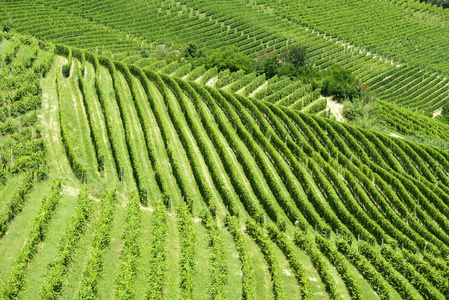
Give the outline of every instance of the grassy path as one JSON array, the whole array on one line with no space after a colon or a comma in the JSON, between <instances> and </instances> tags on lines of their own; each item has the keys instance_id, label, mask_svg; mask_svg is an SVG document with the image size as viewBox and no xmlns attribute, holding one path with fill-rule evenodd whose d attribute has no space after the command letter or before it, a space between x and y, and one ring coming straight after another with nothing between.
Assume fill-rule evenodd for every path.
<instances>
[{"instance_id":1,"label":"grassy path","mask_svg":"<svg viewBox=\"0 0 449 300\"><path fill-rule=\"evenodd\" d=\"M135 183L133 178L131 165L128 154L127 148L125 142L125 137L124 130L120 116L118 105L116 100L111 77L108 71L104 66L100 66L99 75L100 85L105 97L108 102L109 111L106 112L106 117L110 119L113 126L112 132L115 133L116 137L117 145L123 161L121 162L124 167L124 187L122 188L127 188L131 189Z\"/></svg>"},{"instance_id":2,"label":"grassy path","mask_svg":"<svg viewBox=\"0 0 449 300\"><path fill-rule=\"evenodd\" d=\"M7 210L7 206L18 187L23 183L24 176L25 175L21 174L20 175L16 175L12 177L8 178L6 185L1 185L0 188L0 212L3 212L6 208Z\"/></svg>"},{"instance_id":3,"label":"grassy path","mask_svg":"<svg viewBox=\"0 0 449 300\"><path fill-rule=\"evenodd\" d=\"M90 129L84 105L78 83L78 71L81 63L77 60L73 60L74 66L71 77L65 80L62 80L63 86L66 81L70 87L72 96L73 108L72 108L76 115L74 127L78 133L78 141L80 148L79 154L84 158L87 165L88 175L90 178L99 176L98 168L98 164L93 143L91 139ZM64 113L66 113L67 109L64 109Z\"/></svg>"},{"instance_id":4,"label":"grassy path","mask_svg":"<svg viewBox=\"0 0 449 300\"><path fill-rule=\"evenodd\" d=\"M270 300L274 298L272 287L271 278L266 261L258 245L244 232L244 236L250 258L251 265L253 269L254 278L255 284L255 295L257 299L263 299Z\"/></svg>"},{"instance_id":5,"label":"grassy path","mask_svg":"<svg viewBox=\"0 0 449 300\"><path fill-rule=\"evenodd\" d=\"M173 157L176 161L171 163L177 163L180 169L182 175L188 184L192 199L194 199L194 209L196 213L200 208L201 200L201 194L200 194L188 162L188 159L177 134L171 122L162 96L157 88L156 88L152 82L150 88L154 92L151 98L153 102L155 109L159 110L161 114L161 120L158 121L161 122L161 126L165 128L166 132L164 133L167 139L167 143L171 149ZM179 198L175 201L182 201Z\"/></svg>"},{"instance_id":6,"label":"grassy path","mask_svg":"<svg viewBox=\"0 0 449 300\"><path fill-rule=\"evenodd\" d=\"M77 250L70 268L66 276L65 284L63 286L62 292L61 299L73 299L77 293L80 287L89 254L90 252L92 241L94 238L96 228L99 221L98 217L100 204L95 200L93 210L90 221L86 226L85 233L81 238L79 242Z\"/></svg>"},{"instance_id":7,"label":"grassy path","mask_svg":"<svg viewBox=\"0 0 449 300\"><path fill-rule=\"evenodd\" d=\"M96 94L94 84L95 71L93 66L90 62L86 62L86 70L84 78L85 83L89 101L92 108L93 114L93 118L95 122L96 127L101 136L101 143L103 144L104 154L104 172L99 176L102 176L106 186L107 185L112 183L116 185L119 183L118 176L115 168L113 159L108 140L105 122L101 109L101 107Z\"/></svg>"},{"instance_id":8,"label":"grassy path","mask_svg":"<svg viewBox=\"0 0 449 300\"><path fill-rule=\"evenodd\" d=\"M225 184L226 188L234 197L235 203L237 203L239 210L239 215L244 216L246 212L243 206L238 199L238 198L226 171L224 167L221 159L208 135L201 122L200 117L193 104L189 98L185 96L180 101L184 101L186 108L186 112L190 117L192 121L200 128L201 137L193 137L198 140L200 138L205 142L206 146L211 154L211 159L215 170L219 170L217 173L221 176L221 181ZM223 217L226 212L223 202L216 203L222 207L217 212L219 216ZM203 170L207 169L203 159L200 160L203 166ZM213 183L208 183L212 186Z\"/></svg>"},{"instance_id":9,"label":"grassy path","mask_svg":"<svg viewBox=\"0 0 449 300\"><path fill-rule=\"evenodd\" d=\"M161 132L149 102L149 97L156 97L154 87L150 90L151 94L147 95L144 90L141 83L137 79L133 77L137 92L136 99L142 108L142 113L148 128L143 128L146 130L152 144L148 146L153 148L157 160L160 167L159 171L166 182L170 191L170 195L178 200L181 196L180 190L176 183L173 172L164 143ZM151 199L149 199L151 204Z\"/></svg>"},{"instance_id":10,"label":"grassy path","mask_svg":"<svg viewBox=\"0 0 449 300\"><path fill-rule=\"evenodd\" d=\"M142 172L141 177L142 181L141 185L147 189L149 199L155 198L156 196L160 194L151 164L148 158L148 154L145 139L139 119L131 96L130 88L121 72L117 72L118 84L123 92L123 99L125 103L125 109L124 113L126 114L130 124L129 125L132 144L131 147L134 147L138 159L137 164L140 164L140 169Z\"/></svg>"},{"instance_id":11,"label":"grassy path","mask_svg":"<svg viewBox=\"0 0 449 300\"><path fill-rule=\"evenodd\" d=\"M181 126L186 130L184 130L187 136L188 142L191 146L193 150L192 155L198 159L199 164L201 168L199 171L200 172L210 188L212 198L218 206L218 208L221 212L222 215L225 214L226 210L221 199L220 195L215 187L214 183L208 168L201 154L201 152L198 146L195 138L191 131L182 111L178 102L186 99L176 99L173 94L169 100L175 114L181 122ZM199 202L201 203L197 203L198 206L203 203ZM186 97L185 94L181 96ZM193 165L190 166L193 168Z\"/></svg>"},{"instance_id":12,"label":"grassy path","mask_svg":"<svg viewBox=\"0 0 449 300\"><path fill-rule=\"evenodd\" d=\"M244 187L248 193L249 196L254 203L259 203L258 199L254 194L254 192L250 183L246 177L245 173L236 156L233 150L229 145L227 140L218 128L218 122L215 118L214 114L210 110L208 106L204 102L200 104L204 112L207 119L202 122L210 123L215 129L216 134L220 144L224 145L223 150L229 158L233 168L238 177L237 179ZM233 176L230 173L229 176Z\"/></svg>"},{"instance_id":13,"label":"grassy path","mask_svg":"<svg viewBox=\"0 0 449 300\"><path fill-rule=\"evenodd\" d=\"M242 299L242 278L243 278L241 261L240 261L238 252L231 234L222 226L221 232L223 239L223 243L225 250L225 260L228 269L227 284L224 288L226 299Z\"/></svg>"}]
</instances>

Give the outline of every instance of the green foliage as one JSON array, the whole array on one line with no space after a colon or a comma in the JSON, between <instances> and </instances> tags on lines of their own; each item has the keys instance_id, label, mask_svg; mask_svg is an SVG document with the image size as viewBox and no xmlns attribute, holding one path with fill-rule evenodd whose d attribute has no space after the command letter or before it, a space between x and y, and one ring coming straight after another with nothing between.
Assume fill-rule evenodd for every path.
<instances>
[{"instance_id":1,"label":"green foliage","mask_svg":"<svg viewBox=\"0 0 449 300\"><path fill-rule=\"evenodd\" d=\"M298 44L293 44L295 45L290 45L282 49L280 56L281 60L286 64L291 64L294 68L298 70L301 66L302 67L306 66L308 58L307 55L307 49L305 46Z\"/></svg>"},{"instance_id":2,"label":"green foliage","mask_svg":"<svg viewBox=\"0 0 449 300\"><path fill-rule=\"evenodd\" d=\"M344 255L338 252L334 245L328 240L321 236L318 233L315 237L315 243L322 253L324 253L329 260L336 268L345 283L346 286L352 299L362 299L362 296L359 284L355 280L354 275L351 270L349 266L348 262Z\"/></svg>"},{"instance_id":3,"label":"green foliage","mask_svg":"<svg viewBox=\"0 0 449 300\"><path fill-rule=\"evenodd\" d=\"M248 56L245 55L240 52L237 52L235 48L229 48L231 49L220 51L216 51L207 56L203 56L197 60L194 65L204 65L207 69L216 67L219 72L228 69L232 72L235 72L239 70L243 70L246 74L254 70L254 60Z\"/></svg>"},{"instance_id":4,"label":"green foliage","mask_svg":"<svg viewBox=\"0 0 449 300\"><path fill-rule=\"evenodd\" d=\"M147 280L146 299L164 299L164 288L166 285L166 255L167 233L167 221L168 217L166 212L166 208L163 202L161 201L156 204L155 210L152 216L152 222L151 237L152 235L151 245L149 250L151 254L150 259L149 275Z\"/></svg>"},{"instance_id":5,"label":"green foliage","mask_svg":"<svg viewBox=\"0 0 449 300\"><path fill-rule=\"evenodd\" d=\"M96 226L96 230L92 245L92 249L88 258L87 266L84 272L82 282L76 299L97 299L98 295L98 283L101 278L104 264L104 254L110 243L111 236L112 223L114 219L117 202L117 194L113 191L108 191L102 195L100 213L98 217L99 221Z\"/></svg>"},{"instance_id":6,"label":"green foliage","mask_svg":"<svg viewBox=\"0 0 449 300\"><path fill-rule=\"evenodd\" d=\"M243 235L239 227L239 223L237 218L229 215L227 215L225 221L225 225L229 230L234 240L237 250L239 254L239 258L242 264L242 271L243 275L242 282L242 299L254 299L255 292L254 281L254 276L252 267L250 263L250 253L248 252L246 243Z\"/></svg>"},{"instance_id":7,"label":"green foliage","mask_svg":"<svg viewBox=\"0 0 449 300\"><path fill-rule=\"evenodd\" d=\"M441 115L444 116L448 116L449 114L449 101L448 101L443 105Z\"/></svg>"},{"instance_id":8,"label":"green foliage","mask_svg":"<svg viewBox=\"0 0 449 300\"><path fill-rule=\"evenodd\" d=\"M336 243L337 248L358 270L371 285L377 293L381 299L393 299L386 280L382 276L364 256L360 254L358 250L353 248L344 241L340 239Z\"/></svg>"},{"instance_id":9,"label":"green foliage","mask_svg":"<svg viewBox=\"0 0 449 300\"><path fill-rule=\"evenodd\" d=\"M16 257L13 269L10 273L7 283L0 289L0 297L3 299L17 299L21 290L23 289L26 278L26 272L29 263L35 256L39 246L44 239L45 239L48 227L52 219L59 204L61 196L61 181L57 180L52 185L51 191L43 198L41 206L36 217L32 221L31 231L23 247Z\"/></svg>"},{"instance_id":10,"label":"green foliage","mask_svg":"<svg viewBox=\"0 0 449 300\"><path fill-rule=\"evenodd\" d=\"M67 58L67 63L62 66L62 70L61 70L64 77L68 78L70 75L72 63L72 48L64 45L58 44L55 49L55 54L59 55L64 56Z\"/></svg>"},{"instance_id":11,"label":"green foliage","mask_svg":"<svg viewBox=\"0 0 449 300\"><path fill-rule=\"evenodd\" d=\"M423 2L438 6L445 8L449 8L449 1L447 0L420 0L420 2Z\"/></svg>"},{"instance_id":12,"label":"green foliage","mask_svg":"<svg viewBox=\"0 0 449 300\"><path fill-rule=\"evenodd\" d=\"M211 267L211 284L209 288L208 294L211 299L225 299L225 288L227 281L228 270L225 259L225 250L223 242L222 234L219 227L217 226L217 222L208 210L204 209L201 213L202 217L202 221L206 228L208 233L209 241L210 254L209 259Z\"/></svg>"},{"instance_id":13,"label":"green foliage","mask_svg":"<svg viewBox=\"0 0 449 300\"><path fill-rule=\"evenodd\" d=\"M195 261L196 251L195 243L196 241L193 222L185 202L181 202L178 207L177 211L178 217L177 221L178 225L178 230L180 238L180 247L181 251L180 256L180 279L181 299L193 299L193 293Z\"/></svg>"},{"instance_id":14,"label":"green foliage","mask_svg":"<svg viewBox=\"0 0 449 300\"><path fill-rule=\"evenodd\" d=\"M14 24L12 19L8 19L2 22L2 30L5 32L9 32L14 28Z\"/></svg>"},{"instance_id":15,"label":"green foliage","mask_svg":"<svg viewBox=\"0 0 449 300\"><path fill-rule=\"evenodd\" d=\"M373 130L380 132L386 132L386 125L380 117L376 102L368 102L360 98L356 98L351 101L345 101L344 104L342 113L345 119L354 125L360 128Z\"/></svg>"},{"instance_id":16,"label":"green foliage","mask_svg":"<svg viewBox=\"0 0 449 300\"><path fill-rule=\"evenodd\" d=\"M62 85L59 73L57 73L57 79L56 77L57 85L57 90L59 106L59 121L62 139L65 150L70 164L75 175L79 180L83 179L86 173L86 166L82 163L80 159L79 154L75 149L74 143L71 134L66 126L67 122L66 118L62 110L62 95L63 91L62 89Z\"/></svg>"},{"instance_id":17,"label":"green foliage","mask_svg":"<svg viewBox=\"0 0 449 300\"><path fill-rule=\"evenodd\" d=\"M346 99L350 100L356 98L360 96L360 87L358 86L356 77L348 70L337 64L334 64L323 71L321 89L323 96L332 96L338 101L342 101Z\"/></svg>"},{"instance_id":18,"label":"green foliage","mask_svg":"<svg viewBox=\"0 0 449 300\"><path fill-rule=\"evenodd\" d=\"M7 210L0 215L0 237L2 237L6 232L8 228L8 224L13 220L17 213L21 211L26 203L26 196L29 194L33 187L34 175L33 173L27 175L23 181L22 185L17 188L9 202L7 204ZM6 180L6 175L2 171L2 180ZM1 183L5 184L6 182Z\"/></svg>"},{"instance_id":19,"label":"green foliage","mask_svg":"<svg viewBox=\"0 0 449 300\"><path fill-rule=\"evenodd\" d=\"M360 242L359 247L360 253L364 255L371 263L377 270L377 271L383 275L402 297L406 299L419 299L417 295L415 294L411 285L408 281L398 274L391 264L386 261L379 252L375 251L375 249L365 242Z\"/></svg>"},{"instance_id":20,"label":"green foliage","mask_svg":"<svg viewBox=\"0 0 449 300\"><path fill-rule=\"evenodd\" d=\"M59 242L57 256L48 264L45 278L40 292L39 299L56 299L61 295L63 286L63 281L74 258L74 254L77 248L80 239L84 233L92 211L93 200L89 196L86 186L84 184L78 195L76 200L77 202L75 211L67 224L66 229Z\"/></svg>"},{"instance_id":21,"label":"green foliage","mask_svg":"<svg viewBox=\"0 0 449 300\"><path fill-rule=\"evenodd\" d=\"M183 52L185 58L198 58L203 56L203 52L200 48L199 50L197 44L189 43Z\"/></svg>"},{"instance_id":22,"label":"green foliage","mask_svg":"<svg viewBox=\"0 0 449 300\"><path fill-rule=\"evenodd\" d=\"M311 299L310 282L305 269L302 265L298 257L295 252L294 246L287 238L285 234L280 232L276 225L269 223L267 227L270 238L276 243L284 254L294 272L301 289L301 298L305 300L307 299Z\"/></svg>"},{"instance_id":23,"label":"green foliage","mask_svg":"<svg viewBox=\"0 0 449 300\"><path fill-rule=\"evenodd\" d=\"M95 123L93 116L92 99L89 99L88 96L83 76L81 70L79 70L78 75L78 82L82 97L83 102L87 117L89 125L91 138L93 142L98 165L98 171L104 171L104 156L105 154L102 145L101 138L102 138ZM84 58L84 52L82 52L83 56Z\"/></svg>"},{"instance_id":24,"label":"green foliage","mask_svg":"<svg viewBox=\"0 0 449 300\"><path fill-rule=\"evenodd\" d=\"M247 230L248 234L252 237L259 246L262 252L269 267L269 270L271 277L273 293L274 293L275 299L284 299L284 296L280 280L279 273L280 272L278 263L276 258L274 254L272 243L264 233L263 231L254 220L248 219L246 223Z\"/></svg>"},{"instance_id":25,"label":"green foliage","mask_svg":"<svg viewBox=\"0 0 449 300\"><path fill-rule=\"evenodd\" d=\"M119 299L133 299L135 296L135 290L134 283L138 268L138 258L140 255L140 242L139 242L142 213L139 204L139 195L137 190L133 190L130 196L126 208L126 214L125 219L126 223L124 231L122 236L123 240L123 245L120 256L120 262L116 279L115 280L115 297Z\"/></svg>"}]
</instances>

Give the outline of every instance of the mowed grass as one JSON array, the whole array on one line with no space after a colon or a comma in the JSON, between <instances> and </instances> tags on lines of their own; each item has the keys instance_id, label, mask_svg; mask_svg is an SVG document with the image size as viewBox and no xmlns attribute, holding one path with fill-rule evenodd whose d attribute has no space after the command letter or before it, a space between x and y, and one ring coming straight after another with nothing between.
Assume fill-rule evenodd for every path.
<instances>
[{"instance_id":1,"label":"mowed grass","mask_svg":"<svg viewBox=\"0 0 449 300\"><path fill-rule=\"evenodd\" d=\"M102 145L104 158L103 160L104 164L104 171L99 174L103 182L102 185L106 188L112 184L118 185L119 181L118 174L116 169L107 135L106 126L103 114L101 110L101 106L98 100L94 85L95 77L95 71L92 63L86 62L84 81L85 83L87 94L87 101L91 107L93 113L94 125L97 129L97 131L100 135L100 141Z\"/></svg>"}]
</instances>

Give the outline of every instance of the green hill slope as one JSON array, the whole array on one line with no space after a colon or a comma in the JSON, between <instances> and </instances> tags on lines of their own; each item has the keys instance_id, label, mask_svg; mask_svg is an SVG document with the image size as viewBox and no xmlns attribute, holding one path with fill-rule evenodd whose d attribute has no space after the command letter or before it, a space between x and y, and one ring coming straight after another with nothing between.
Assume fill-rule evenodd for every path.
<instances>
[{"instance_id":1,"label":"green hill slope","mask_svg":"<svg viewBox=\"0 0 449 300\"><path fill-rule=\"evenodd\" d=\"M36 182L32 176L14 175L14 161L6 161L5 174L10 182L0 190L8 200L3 203L2 218L6 227L0 240L1 266L0 296L5 299L37 297L48 299L57 297L176 298L314 299L320 297L335 299L396 299L443 299L448 292L447 278L449 246L449 155L445 149L377 133L301 112L270 102L256 99L119 62L89 52L32 40L30 45L39 45L36 59L26 66L28 42L18 35L5 34L0 45L3 57L1 90L15 95L21 79L12 75L19 70L32 75L41 88L35 96L43 101L37 113L47 156L35 165L26 165L23 170L37 169L44 162L48 179ZM28 181L35 186L18 208L16 199ZM13 112L14 103L5 102L4 107ZM9 114L5 123L20 121ZM12 136L21 130L20 125L11 129ZM9 77L14 84L12 88L5 85ZM379 103L391 112L387 103Z\"/></svg>"},{"instance_id":2,"label":"green hill slope","mask_svg":"<svg viewBox=\"0 0 449 300\"><path fill-rule=\"evenodd\" d=\"M418 4L414 1L399 2L379 0L366 2L354 1L339 1L327 2L305 1L298 3L271 1L155 1L63 1L53 0L32 2L14 1L2 2L2 21L10 20L17 30L30 33L42 38L103 53L110 51L139 51L153 48L158 44L164 43L175 48L182 48L188 43L193 43L206 50L216 50L234 46L241 52L251 56L257 56L265 50L279 49L298 42L307 47L310 57L320 69L335 63L343 65L355 74L383 99L429 115L441 108L448 100L445 39L447 39L447 14L445 10L425 4ZM365 21L361 22L353 18L359 18Z\"/></svg>"}]
</instances>

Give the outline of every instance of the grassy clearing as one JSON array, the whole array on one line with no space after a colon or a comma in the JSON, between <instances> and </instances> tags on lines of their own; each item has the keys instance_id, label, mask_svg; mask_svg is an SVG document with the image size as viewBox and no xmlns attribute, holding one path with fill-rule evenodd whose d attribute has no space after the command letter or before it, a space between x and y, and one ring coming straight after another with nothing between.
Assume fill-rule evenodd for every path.
<instances>
[{"instance_id":1,"label":"grassy clearing","mask_svg":"<svg viewBox=\"0 0 449 300\"><path fill-rule=\"evenodd\" d=\"M42 127L42 135L46 142L48 157L52 157L48 160L49 166L49 173L62 176L68 178L74 178L74 176L66 156L64 147L61 140L58 111L58 98L56 88L56 72L60 71L59 66L67 62L68 61L64 58L57 56L53 65L45 78L41 79L42 93L43 100L42 103L42 108L38 114ZM73 179L73 183L78 182Z\"/></svg>"},{"instance_id":2,"label":"grassy clearing","mask_svg":"<svg viewBox=\"0 0 449 300\"><path fill-rule=\"evenodd\" d=\"M80 65L79 60L73 59L74 66L71 77L62 81L62 82L66 81L70 87L72 97L69 99L67 104L71 105L72 111L74 112L73 127L76 131L78 136L78 145L80 148L80 154L85 160L88 172L88 179L95 180L98 176L98 163L95 154L93 143L90 137L90 129L86 114L86 110L82 99L82 95L78 83L78 72ZM66 107L62 112L66 113Z\"/></svg>"},{"instance_id":3,"label":"grassy clearing","mask_svg":"<svg viewBox=\"0 0 449 300\"><path fill-rule=\"evenodd\" d=\"M110 146L108 140L105 122L103 115L101 111L101 107L96 94L94 86L94 79L95 73L94 68L92 64L86 61L86 70L85 74L84 81L86 85L87 96L87 100L88 100L93 112L93 117L97 131L101 136L101 141L104 151L104 171L100 175L103 180L104 180L103 184L105 188L112 183L118 185L119 181L118 179L118 175L115 168Z\"/></svg>"},{"instance_id":4,"label":"grassy clearing","mask_svg":"<svg viewBox=\"0 0 449 300\"><path fill-rule=\"evenodd\" d=\"M325 286L321 279L310 258L306 253L297 247L295 247L296 253L298 257L306 271L310 281L311 285L311 291L312 299L330 299L328 294L326 291Z\"/></svg>"},{"instance_id":5,"label":"grassy clearing","mask_svg":"<svg viewBox=\"0 0 449 300\"><path fill-rule=\"evenodd\" d=\"M297 280L289 264L281 250L273 243L273 248L279 267L280 274L279 275L281 281L282 289L286 299L295 299L300 298L300 288Z\"/></svg>"},{"instance_id":6,"label":"grassy clearing","mask_svg":"<svg viewBox=\"0 0 449 300\"><path fill-rule=\"evenodd\" d=\"M246 211L239 201L238 201L236 193L231 183L221 160L213 144L207 134L199 118L198 112L196 110L192 102L187 98L189 97L184 97L184 101L187 107L188 112L192 117L192 121L195 122L200 129L200 134L202 134L202 138L205 142L210 151L215 167L221 170L218 172L221 176L227 188L235 197L240 216L244 216L246 213ZM217 210L217 215L222 218L223 218L226 213L226 209L221 201L218 201L217 204L219 206ZM202 167L206 169L206 166Z\"/></svg>"},{"instance_id":7,"label":"grassy clearing","mask_svg":"<svg viewBox=\"0 0 449 300\"><path fill-rule=\"evenodd\" d=\"M190 192L190 196L192 197L194 208L194 215L198 215L201 209L202 205L202 198L192 172L189 161L181 142L168 113L167 108L161 96L155 98L155 105L159 106L160 111L162 112L162 120L165 124L167 138L173 150L177 149L173 153L174 158L179 165L182 173L185 179L189 186ZM170 99L167 101L177 101L169 89L169 95Z\"/></svg>"},{"instance_id":8,"label":"grassy clearing","mask_svg":"<svg viewBox=\"0 0 449 300\"><path fill-rule=\"evenodd\" d=\"M368 281L366 281L363 277L358 271L352 264L349 264L350 269L354 275L354 278L358 284L359 284L363 299L370 300L380 299L379 298L379 297L376 292L375 293ZM391 290L393 297L393 299L398 299L401 297L395 291Z\"/></svg>"}]
</instances>

